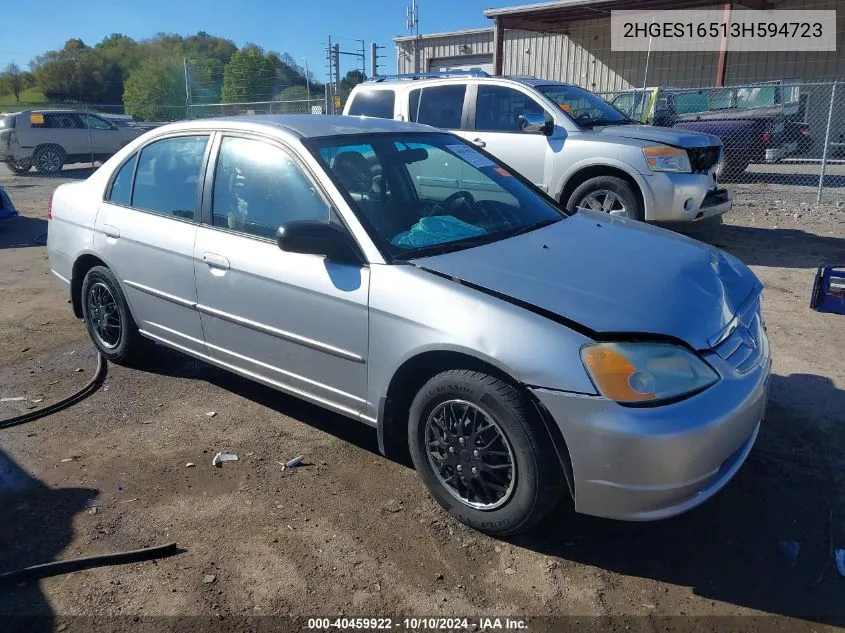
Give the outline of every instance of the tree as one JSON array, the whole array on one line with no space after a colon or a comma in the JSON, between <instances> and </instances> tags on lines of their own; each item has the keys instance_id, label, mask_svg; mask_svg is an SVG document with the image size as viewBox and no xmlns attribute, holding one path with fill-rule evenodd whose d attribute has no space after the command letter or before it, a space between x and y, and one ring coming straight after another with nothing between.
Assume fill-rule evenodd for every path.
<instances>
[{"instance_id":1,"label":"tree","mask_svg":"<svg viewBox=\"0 0 845 633\"><path fill-rule=\"evenodd\" d=\"M231 59L224 69L223 84L221 94L221 98L224 103L238 103L258 101L267 101L272 99L275 71L272 61L266 56L261 48L253 44L248 44L233 54Z\"/></svg>"},{"instance_id":2,"label":"tree","mask_svg":"<svg viewBox=\"0 0 845 633\"><path fill-rule=\"evenodd\" d=\"M150 57L130 74L125 83L123 98L126 113L140 120L152 121L173 120L183 118L185 114L186 100L182 60L175 57Z\"/></svg>"},{"instance_id":3,"label":"tree","mask_svg":"<svg viewBox=\"0 0 845 633\"><path fill-rule=\"evenodd\" d=\"M354 87L366 79L366 75L360 70L355 69L348 71L341 81L341 97L345 100L351 92Z\"/></svg>"},{"instance_id":4,"label":"tree","mask_svg":"<svg viewBox=\"0 0 845 633\"><path fill-rule=\"evenodd\" d=\"M19 67L13 62L8 64L0 76L0 80L4 89L13 94L17 103L20 103L20 94L24 87L24 75Z\"/></svg>"},{"instance_id":5,"label":"tree","mask_svg":"<svg viewBox=\"0 0 845 633\"><path fill-rule=\"evenodd\" d=\"M324 95L319 92L311 91L310 96L305 85L298 85L283 89L279 94L277 99L280 103L277 111L282 114L293 113L311 113L311 106L322 105Z\"/></svg>"}]
</instances>

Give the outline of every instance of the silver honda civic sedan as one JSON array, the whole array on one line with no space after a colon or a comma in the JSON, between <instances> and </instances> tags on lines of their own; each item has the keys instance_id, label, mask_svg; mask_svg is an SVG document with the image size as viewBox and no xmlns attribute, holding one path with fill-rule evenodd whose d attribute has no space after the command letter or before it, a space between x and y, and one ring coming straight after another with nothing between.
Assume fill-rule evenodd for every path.
<instances>
[{"instance_id":1,"label":"silver honda civic sedan","mask_svg":"<svg viewBox=\"0 0 845 633\"><path fill-rule=\"evenodd\" d=\"M501 535L528 529L568 494L578 512L630 521L671 517L702 503L730 481L752 448L765 410L771 362L760 306L762 285L744 264L718 249L658 228L593 211L568 212L497 159L454 136L425 126L380 119L299 115L201 120L166 125L144 134L116 154L86 181L60 185L51 202L48 246L51 270L67 287L74 310L103 356L117 363L138 363L154 341L377 428L380 449L389 456L407 451L432 496L456 518L480 530Z\"/></svg>"}]
</instances>

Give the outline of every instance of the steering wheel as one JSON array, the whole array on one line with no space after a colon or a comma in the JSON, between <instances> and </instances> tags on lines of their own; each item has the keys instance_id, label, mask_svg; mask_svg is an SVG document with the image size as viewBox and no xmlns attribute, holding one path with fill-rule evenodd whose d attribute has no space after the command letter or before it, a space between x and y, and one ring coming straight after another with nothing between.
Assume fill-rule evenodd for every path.
<instances>
[{"instance_id":1,"label":"steering wheel","mask_svg":"<svg viewBox=\"0 0 845 633\"><path fill-rule=\"evenodd\" d=\"M467 206L473 206L476 202L473 196L470 192L464 190L460 190L448 196L441 204L444 208L448 210L460 200Z\"/></svg>"},{"instance_id":2,"label":"steering wheel","mask_svg":"<svg viewBox=\"0 0 845 633\"><path fill-rule=\"evenodd\" d=\"M585 112L584 112L575 117L574 120L577 124L580 121L589 122L592 118L592 117L589 113Z\"/></svg>"}]
</instances>

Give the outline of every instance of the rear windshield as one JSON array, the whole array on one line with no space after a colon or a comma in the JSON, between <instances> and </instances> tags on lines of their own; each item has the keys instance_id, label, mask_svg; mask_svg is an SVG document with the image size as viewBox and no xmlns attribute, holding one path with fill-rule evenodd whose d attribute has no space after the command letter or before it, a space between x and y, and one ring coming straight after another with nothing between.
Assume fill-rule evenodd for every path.
<instances>
[{"instance_id":1,"label":"rear windshield","mask_svg":"<svg viewBox=\"0 0 845 633\"><path fill-rule=\"evenodd\" d=\"M364 116L390 119L394 119L394 106L395 98L393 90L364 90L357 93L354 97L349 109L348 115L359 116Z\"/></svg>"}]
</instances>

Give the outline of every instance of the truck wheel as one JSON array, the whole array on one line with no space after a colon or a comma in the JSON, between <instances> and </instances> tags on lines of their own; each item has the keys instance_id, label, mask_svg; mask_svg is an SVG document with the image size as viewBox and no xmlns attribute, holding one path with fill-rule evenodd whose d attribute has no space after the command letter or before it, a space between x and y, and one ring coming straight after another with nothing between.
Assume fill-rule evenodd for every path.
<instances>
[{"instance_id":1,"label":"truck wheel","mask_svg":"<svg viewBox=\"0 0 845 633\"><path fill-rule=\"evenodd\" d=\"M42 174L52 175L60 172L66 159L66 155L63 149L54 145L48 145L39 149L35 155L34 160L37 171Z\"/></svg>"},{"instance_id":2,"label":"truck wheel","mask_svg":"<svg viewBox=\"0 0 845 633\"><path fill-rule=\"evenodd\" d=\"M435 500L455 518L475 529L495 535L508 535L526 530L545 516L559 501L565 489L564 474L545 428L523 395L514 387L495 377L472 370L449 370L432 377L418 392L410 408L408 431L409 448L414 465Z\"/></svg>"},{"instance_id":3,"label":"truck wheel","mask_svg":"<svg viewBox=\"0 0 845 633\"><path fill-rule=\"evenodd\" d=\"M15 162L11 160L7 162L7 165L11 171L15 174L20 175L26 174L32 167L32 163L27 161Z\"/></svg>"},{"instance_id":4,"label":"truck wheel","mask_svg":"<svg viewBox=\"0 0 845 633\"><path fill-rule=\"evenodd\" d=\"M589 179L576 188L571 195L566 205L567 209L574 211L578 208L585 208L615 216L644 221L644 212L639 197L629 182L619 177L613 176L598 176Z\"/></svg>"}]
</instances>

